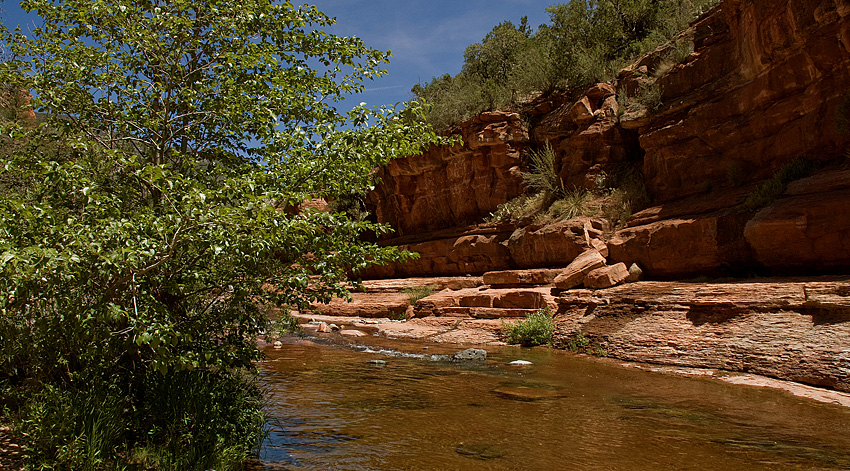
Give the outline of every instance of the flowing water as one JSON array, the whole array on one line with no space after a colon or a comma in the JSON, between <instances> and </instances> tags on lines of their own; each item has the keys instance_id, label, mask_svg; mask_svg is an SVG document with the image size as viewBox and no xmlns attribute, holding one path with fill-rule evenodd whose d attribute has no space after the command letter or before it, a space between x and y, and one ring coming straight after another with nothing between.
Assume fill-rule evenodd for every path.
<instances>
[{"instance_id":1,"label":"flowing water","mask_svg":"<svg viewBox=\"0 0 850 471\"><path fill-rule=\"evenodd\" d=\"M567 353L543 349L489 348L486 362L463 364L437 360L432 355L451 352L445 346L369 339L371 347L334 345L291 339L279 350L269 349L260 369L271 399L267 411L270 416L269 436L260 454L264 470L745 470L850 469L850 408L813 402L776 390L733 385L709 378L684 378L641 371ZM533 366L518 367L507 364L518 359L533 361Z\"/></svg>"}]
</instances>

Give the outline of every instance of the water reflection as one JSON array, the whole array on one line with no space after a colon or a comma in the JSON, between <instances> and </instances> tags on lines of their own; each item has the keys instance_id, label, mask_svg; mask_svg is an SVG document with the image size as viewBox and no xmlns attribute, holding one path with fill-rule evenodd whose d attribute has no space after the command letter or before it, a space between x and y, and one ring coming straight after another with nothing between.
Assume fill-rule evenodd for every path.
<instances>
[{"instance_id":1,"label":"water reflection","mask_svg":"<svg viewBox=\"0 0 850 471\"><path fill-rule=\"evenodd\" d=\"M271 398L268 408L270 434L261 454L265 469L320 470L625 470L648 469L850 469L850 409L807 401L773 390L736 386L713 380L681 378L633 370L549 350L505 348L490 349L487 362L466 364L432 360L432 356L452 353L445 346L384 342L369 349L317 344L292 340L280 350L268 350L269 359L260 366ZM532 367L511 367L508 362L518 359L532 361ZM385 364L370 362L380 358Z\"/></svg>"}]
</instances>

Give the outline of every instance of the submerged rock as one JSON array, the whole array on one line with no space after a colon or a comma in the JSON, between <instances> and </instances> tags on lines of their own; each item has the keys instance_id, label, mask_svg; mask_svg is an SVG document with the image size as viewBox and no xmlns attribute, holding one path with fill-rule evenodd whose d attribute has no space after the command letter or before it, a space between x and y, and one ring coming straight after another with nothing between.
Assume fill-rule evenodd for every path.
<instances>
[{"instance_id":1,"label":"submerged rock","mask_svg":"<svg viewBox=\"0 0 850 471\"><path fill-rule=\"evenodd\" d=\"M456 446L455 450L457 454L483 459L492 459L504 457L507 453L505 450L491 445L483 444L473 444L467 445L462 443Z\"/></svg>"},{"instance_id":2,"label":"submerged rock","mask_svg":"<svg viewBox=\"0 0 850 471\"><path fill-rule=\"evenodd\" d=\"M531 402L545 400L561 399L567 397L567 394L557 389L522 386L502 386L491 391L495 394L505 399L523 402Z\"/></svg>"},{"instance_id":3,"label":"submerged rock","mask_svg":"<svg viewBox=\"0 0 850 471\"><path fill-rule=\"evenodd\" d=\"M452 361L481 361L486 360L487 352L482 349L471 348L455 353L452 357Z\"/></svg>"}]
</instances>

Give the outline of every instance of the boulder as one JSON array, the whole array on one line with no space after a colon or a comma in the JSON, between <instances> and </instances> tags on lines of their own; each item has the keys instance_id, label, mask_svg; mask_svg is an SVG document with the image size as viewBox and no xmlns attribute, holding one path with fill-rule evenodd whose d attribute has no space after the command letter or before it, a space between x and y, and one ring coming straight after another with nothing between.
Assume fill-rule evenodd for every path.
<instances>
[{"instance_id":1,"label":"boulder","mask_svg":"<svg viewBox=\"0 0 850 471\"><path fill-rule=\"evenodd\" d=\"M359 330L353 329L344 329L346 330L341 330L338 332L342 335L354 337L362 337L367 336L367 334Z\"/></svg>"},{"instance_id":2,"label":"boulder","mask_svg":"<svg viewBox=\"0 0 850 471\"><path fill-rule=\"evenodd\" d=\"M317 325L316 331L319 332L324 333L328 333L332 332L331 328L330 327L327 323L323 322L319 322Z\"/></svg>"},{"instance_id":3,"label":"boulder","mask_svg":"<svg viewBox=\"0 0 850 471\"><path fill-rule=\"evenodd\" d=\"M639 267L637 263L633 263L628 267L629 275L625 281L626 283L636 282L641 280L643 275L643 270Z\"/></svg>"},{"instance_id":4,"label":"boulder","mask_svg":"<svg viewBox=\"0 0 850 471\"><path fill-rule=\"evenodd\" d=\"M606 260L595 248L584 252L578 256L555 278L554 283L557 288L562 289L570 289L579 285L583 282L586 275L593 270L606 266Z\"/></svg>"},{"instance_id":5,"label":"boulder","mask_svg":"<svg viewBox=\"0 0 850 471\"><path fill-rule=\"evenodd\" d=\"M531 225L517 229L505 243L515 264L521 268L531 268L567 265L588 248L592 239L602 239L602 224L598 221L585 218L576 218L569 220L547 225Z\"/></svg>"},{"instance_id":6,"label":"boulder","mask_svg":"<svg viewBox=\"0 0 850 471\"><path fill-rule=\"evenodd\" d=\"M482 349L471 348L458 352L452 355L452 361L481 361L486 360L487 356L487 352Z\"/></svg>"},{"instance_id":7,"label":"boulder","mask_svg":"<svg viewBox=\"0 0 850 471\"><path fill-rule=\"evenodd\" d=\"M611 266L607 266L590 271L586 276L583 283L587 287L593 289L602 289L612 287L624 282L629 276L629 271L625 264L621 262Z\"/></svg>"},{"instance_id":8,"label":"boulder","mask_svg":"<svg viewBox=\"0 0 850 471\"><path fill-rule=\"evenodd\" d=\"M850 266L850 194L850 190L840 190L832 192L798 196L782 199L762 210L747 223L744 233L747 241L755 253L756 258L761 265L781 272L805 273Z\"/></svg>"}]
</instances>

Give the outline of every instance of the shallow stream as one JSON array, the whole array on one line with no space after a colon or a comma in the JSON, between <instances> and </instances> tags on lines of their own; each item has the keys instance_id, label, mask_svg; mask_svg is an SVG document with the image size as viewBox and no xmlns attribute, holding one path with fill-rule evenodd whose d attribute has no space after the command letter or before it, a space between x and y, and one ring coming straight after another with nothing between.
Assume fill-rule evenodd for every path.
<instances>
[{"instance_id":1,"label":"shallow stream","mask_svg":"<svg viewBox=\"0 0 850 471\"><path fill-rule=\"evenodd\" d=\"M260 365L263 381L269 392L269 436L260 454L264 470L735 470L850 469L850 408L814 402L777 390L735 385L708 378L685 378L641 371L564 352L510 347L489 347L486 362L460 363L433 360L432 356L459 351L437 344L392 341L373 338L354 346L290 339L279 350L267 349L268 359ZM510 366L513 360L529 360L533 366Z\"/></svg>"}]
</instances>

